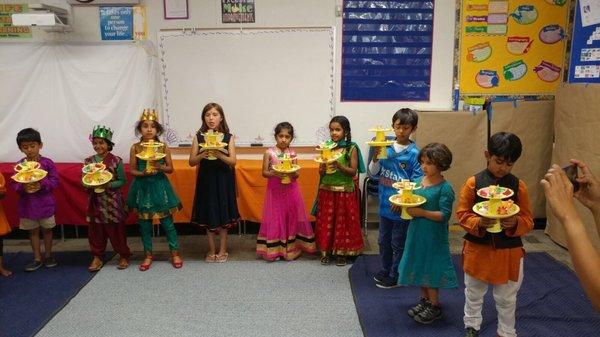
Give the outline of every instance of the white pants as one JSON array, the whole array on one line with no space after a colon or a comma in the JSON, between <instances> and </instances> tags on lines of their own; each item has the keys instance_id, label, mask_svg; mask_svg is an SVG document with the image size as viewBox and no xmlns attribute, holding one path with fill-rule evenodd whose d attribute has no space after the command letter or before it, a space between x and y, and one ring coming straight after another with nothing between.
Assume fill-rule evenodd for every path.
<instances>
[{"instance_id":1,"label":"white pants","mask_svg":"<svg viewBox=\"0 0 600 337\"><path fill-rule=\"evenodd\" d=\"M520 264L518 283L510 280L505 284L493 285L493 295L498 315L498 322L497 335L504 337L516 337L515 323L516 297L518 291L522 283L523 277L523 259L521 259ZM472 277L466 273L464 275L465 291L464 323L465 327L471 327L479 331L482 321L482 308L484 296L488 289L489 284Z\"/></svg>"}]
</instances>

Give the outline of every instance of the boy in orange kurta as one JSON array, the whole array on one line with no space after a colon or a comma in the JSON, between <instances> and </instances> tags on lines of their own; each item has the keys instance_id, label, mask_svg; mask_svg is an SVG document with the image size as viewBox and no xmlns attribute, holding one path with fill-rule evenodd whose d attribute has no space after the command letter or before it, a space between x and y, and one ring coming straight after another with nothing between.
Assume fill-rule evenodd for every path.
<instances>
[{"instance_id":1,"label":"boy in orange kurta","mask_svg":"<svg viewBox=\"0 0 600 337\"><path fill-rule=\"evenodd\" d=\"M515 324L516 296L523 280L523 263L524 251L521 237L533 229L533 220L528 192L525 183L510 173L514 164L521 154L522 146L519 138L512 133L498 132L490 138L485 155L488 164L486 169L468 179L461 189L457 211L457 216L460 224L466 231L462 255L465 280L465 305L464 312L465 336L478 336L482 320L483 298L490 284L493 286L493 291L498 317L497 335L504 337L516 337ZM510 199L520 207L520 213L501 220L502 231L498 233L490 233L485 230L492 225L493 220L481 217L472 210L474 204L487 200L477 196L477 190L492 185L497 185L512 189L514 194Z\"/></svg>"},{"instance_id":2,"label":"boy in orange kurta","mask_svg":"<svg viewBox=\"0 0 600 337\"><path fill-rule=\"evenodd\" d=\"M0 206L0 275L7 277L13 273L3 267L3 242L2 237L11 231L11 227L10 227L6 218L1 203ZM2 174L0 174L0 199L3 198L6 191L4 178Z\"/></svg>"}]
</instances>

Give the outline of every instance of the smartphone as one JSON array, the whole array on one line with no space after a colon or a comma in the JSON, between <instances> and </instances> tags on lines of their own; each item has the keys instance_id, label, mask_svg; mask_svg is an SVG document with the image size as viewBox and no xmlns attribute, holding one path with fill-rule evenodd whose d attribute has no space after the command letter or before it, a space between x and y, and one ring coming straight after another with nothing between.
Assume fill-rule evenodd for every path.
<instances>
[{"instance_id":1,"label":"smartphone","mask_svg":"<svg viewBox=\"0 0 600 337\"><path fill-rule=\"evenodd\" d=\"M574 164L563 167L563 169L569 180L572 183L573 187L573 191L576 192L579 190L580 186L579 182L575 179L578 177L578 170L577 165Z\"/></svg>"}]
</instances>

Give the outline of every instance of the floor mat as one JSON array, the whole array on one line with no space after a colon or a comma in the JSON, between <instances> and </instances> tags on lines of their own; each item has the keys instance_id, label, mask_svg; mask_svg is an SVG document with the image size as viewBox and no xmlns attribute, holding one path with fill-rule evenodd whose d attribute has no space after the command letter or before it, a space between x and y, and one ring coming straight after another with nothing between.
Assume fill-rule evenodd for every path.
<instances>
[{"instance_id":1,"label":"floor mat","mask_svg":"<svg viewBox=\"0 0 600 337\"><path fill-rule=\"evenodd\" d=\"M8 253L4 255L4 266L13 272L12 276L5 278L0 276L0 336L23 337L33 336L57 313L96 275L86 270L92 256L89 251L82 252L58 252L53 254L60 265L51 269L43 266L33 272L24 272L25 266L33 260L33 255L29 253Z\"/></svg>"},{"instance_id":2,"label":"floor mat","mask_svg":"<svg viewBox=\"0 0 600 337\"><path fill-rule=\"evenodd\" d=\"M518 336L597 336L600 329L600 314L596 312L584 293L575 274L567 267L545 253L528 253L524 261L524 280L518 295L516 326ZM443 318L430 325L419 324L407 315L407 310L417 302L419 297L419 287L400 287L388 290L377 288L372 278L380 269L380 259L378 255L366 255L358 258L349 271L349 276L355 303L364 335L368 337L393 336L409 336L413 337L428 336L462 336L464 332L463 319L464 293L464 283L460 260L460 256L452 256L458 279L459 289L442 289L439 293L443 311ZM491 288L485 296L483 312L483 322L480 333L481 337L496 336L497 318Z\"/></svg>"}]
</instances>

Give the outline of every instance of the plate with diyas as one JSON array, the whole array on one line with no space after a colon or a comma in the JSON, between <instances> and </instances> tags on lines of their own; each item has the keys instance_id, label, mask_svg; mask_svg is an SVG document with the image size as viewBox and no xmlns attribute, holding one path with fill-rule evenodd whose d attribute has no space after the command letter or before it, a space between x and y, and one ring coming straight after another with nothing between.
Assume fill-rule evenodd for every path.
<instances>
[{"instance_id":1,"label":"plate with diyas","mask_svg":"<svg viewBox=\"0 0 600 337\"><path fill-rule=\"evenodd\" d=\"M502 201L498 207L495 213L491 213L489 209L489 201L485 201L475 204L471 209L480 216L492 219L502 219L510 217L515 215L519 213L521 208L511 200Z\"/></svg>"},{"instance_id":2,"label":"plate with diyas","mask_svg":"<svg viewBox=\"0 0 600 337\"><path fill-rule=\"evenodd\" d=\"M412 190L416 190L421 188L421 184L409 181L410 180L404 180L393 183L392 187L398 190L402 190L407 189Z\"/></svg>"},{"instance_id":3,"label":"plate with diyas","mask_svg":"<svg viewBox=\"0 0 600 337\"><path fill-rule=\"evenodd\" d=\"M505 187L503 187L496 185L490 185L490 186L482 188L478 190L477 191L477 195L478 195L483 198L494 199L502 199L510 197L515 193L510 189Z\"/></svg>"},{"instance_id":4,"label":"plate with diyas","mask_svg":"<svg viewBox=\"0 0 600 337\"><path fill-rule=\"evenodd\" d=\"M136 157L142 160L147 161L157 161L165 157L167 155L164 153L157 152L150 154L143 152L142 152L137 154L136 153Z\"/></svg>"},{"instance_id":5,"label":"plate with diyas","mask_svg":"<svg viewBox=\"0 0 600 337\"><path fill-rule=\"evenodd\" d=\"M206 150L219 150L225 148L228 144L224 142L217 142L213 144L203 143L199 143L199 147Z\"/></svg>"},{"instance_id":6,"label":"plate with diyas","mask_svg":"<svg viewBox=\"0 0 600 337\"><path fill-rule=\"evenodd\" d=\"M404 197L403 198L401 194L396 194L389 197L389 202L397 206L406 207L416 207L422 205L428 200L424 197L419 195L413 195L409 198Z\"/></svg>"},{"instance_id":7,"label":"plate with diyas","mask_svg":"<svg viewBox=\"0 0 600 337\"><path fill-rule=\"evenodd\" d=\"M46 177L47 173L47 171L39 169L33 169L35 170L22 171L15 174L11 177L13 180L19 183L25 183L23 184L37 182L41 180Z\"/></svg>"},{"instance_id":8,"label":"plate with diyas","mask_svg":"<svg viewBox=\"0 0 600 337\"><path fill-rule=\"evenodd\" d=\"M93 173L89 173L83 176L82 179L83 184L89 186L94 187L103 185L111 181L113 177L112 173L108 171L102 170L103 171L98 171Z\"/></svg>"}]
</instances>

